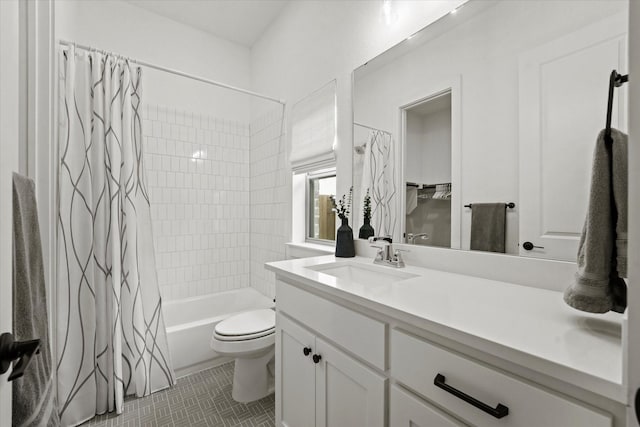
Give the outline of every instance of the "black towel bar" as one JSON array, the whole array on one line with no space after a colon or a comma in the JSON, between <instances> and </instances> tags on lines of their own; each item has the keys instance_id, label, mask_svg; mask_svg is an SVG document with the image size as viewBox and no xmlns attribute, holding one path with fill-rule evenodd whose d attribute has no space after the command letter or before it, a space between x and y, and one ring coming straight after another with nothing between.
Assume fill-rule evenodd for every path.
<instances>
[{"instance_id":1,"label":"black towel bar","mask_svg":"<svg viewBox=\"0 0 640 427\"><path fill-rule=\"evenodd\" d=\"M629 75L624 75L618 74L616 70L613 70L610 75L608 95L607 110L605 130L605 135L607 143L611 143L611 126L613 106L614 89L621 86L629 81Z\"/></svg>"},{"instance_id":2,"label":"black towel bar","mask_svg":"<svg viewBox=\"0 0 640 427\"><path fill-rule=\"evenodd\" d=\"M505 207L512 209L516 206L514 202L507 202L509 203L505 203ZM467 208L472 208L473 204L467 204L463 206Z\"/></svg>"}]
</instances>

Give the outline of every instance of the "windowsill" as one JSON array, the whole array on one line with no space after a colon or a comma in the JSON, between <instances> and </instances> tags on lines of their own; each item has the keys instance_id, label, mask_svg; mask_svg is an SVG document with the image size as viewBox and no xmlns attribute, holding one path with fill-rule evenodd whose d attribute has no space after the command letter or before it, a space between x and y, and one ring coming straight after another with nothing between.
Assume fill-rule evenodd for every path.
<instances>
[{"instance_id":1,"label":"windowsill","mask_svg":"<svg viewBox=\"0 0 640 427\"><path fill-rule=\"evenodd\" d=\"M335 244L324 244L305 242L289 242L285 244L286 259L297 258L301 258L333 254L335 251Z\"/></svg>"}]
</instances>

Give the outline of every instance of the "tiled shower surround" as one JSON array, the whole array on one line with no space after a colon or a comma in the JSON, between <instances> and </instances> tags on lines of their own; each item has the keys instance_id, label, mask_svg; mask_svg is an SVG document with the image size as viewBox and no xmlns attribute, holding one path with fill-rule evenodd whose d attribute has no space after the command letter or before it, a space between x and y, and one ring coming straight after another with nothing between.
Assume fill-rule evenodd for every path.
<instances>
[{"instance_id":1,"label":"tiled shower surround","mask_svg":"<svg viewBox=\"0 0 640 427\"><path fill-rule=\"evenodd\" d=\"M143 127L145 160L149 187L158 277L161 293L165 300L190 297L250 286L249 247L250 240L249 231L250 199L249 188L250 130L247 123L224 120L162 106L148 105L143 110Z\"/></svg>"},{"instance_id":2,"label":"tiled shower surround","mask_svg":"<svg viewBox=\"0 0 640 427\"><path fill-rule=\"evenodd\" d=\"M287 199L285 158L280 136L282 111L280 107L255 119L251 124L217 118L190 112L178 111L166 106L146 105L142 110L145 161L149 187L158 278L162 296L166 301L252 286L268 296L274 296L274 277L263 266L264 262L284 258L284 245L287 236L286 219Z\"/></svg>"},{"instance_id":3,"label":"tiled shower surround","mask_svg":"<svg viewBox=\"0 0 640 427\"><path fill-rule=\"evenodd\" d=\"M267 296L275 297L275 275L264 268L265 262L285 259L285 245L288 235L287 210L291 210L288 203L290 183L287 179L290 175L285 159L284 138L282 138L282 107L277 107L269 112L258 117L251 122L250 186L251 224L250 228L251 264L251 286Z\"/></svg>"}]
</instances>

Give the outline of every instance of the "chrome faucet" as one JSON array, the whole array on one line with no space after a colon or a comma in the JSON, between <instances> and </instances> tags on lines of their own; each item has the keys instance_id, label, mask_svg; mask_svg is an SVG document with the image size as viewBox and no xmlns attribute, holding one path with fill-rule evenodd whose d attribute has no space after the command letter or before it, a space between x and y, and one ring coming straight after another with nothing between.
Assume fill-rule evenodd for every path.
<instances>
[{"instance_id":1,"label":"chrome faucet","mask_svg":"<svg viewBox=\"0 0 640 427\"><path fill-rule=\"evenodd\" d=\"M409 244L415 244L415 240L418 238L421 238L421 240L427 240L429 239L429 235L426 233L417 233L419 234L408 233L407 235L407 239Z\"/></svg>"},{"instance_id":2,"label":"chrome faucet","mask_svg":"<svg viewBox=\"0 0 640 427\"><path fill-rule=\"evenodd\" d=\"M368 239L371 244L370 246L379 249L373 262L376 264L380 264L399 268L406 267L401 255L402 250L396 249L395 251L392 246L392 238L388 236L381 236L379 237L371 237Z\"/></svg>"}]
</instances>

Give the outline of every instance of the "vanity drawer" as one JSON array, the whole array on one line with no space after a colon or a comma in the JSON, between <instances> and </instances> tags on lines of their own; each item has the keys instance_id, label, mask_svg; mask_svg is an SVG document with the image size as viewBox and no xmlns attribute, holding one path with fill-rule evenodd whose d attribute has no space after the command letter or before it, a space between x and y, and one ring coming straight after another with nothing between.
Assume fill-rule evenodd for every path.
<instances>
[{"instance_id":1,"label":"vanity drawer","mask_svg":"<svg viewBox=\"0 0 640 427\"><path fill-rule=\"evenodd\" d=\"M516 426L520 427L543 426L567 426L612 427L612 419L610 415L587 407L492 369L482 364L460 356L424 340L396 330L391 330L391 376L400 382L441 406L454 415L476 426L488 427L493 426ZM460 396L454 395L455 389L476 400L479 405L485 404L487 410L499 408L499 403L508 409L508 414L499 419L497 414L492 415L478 408ZM437 374L441 375L439 381L448 391L434 384Z\"/></svg>"},{"instance_id":2,"label":"vanity drawer","mask_svg":"<svg viewBox=\"0 0 640 427\"><path fill-rule=\"evenodd\" d=\"M276 308L339 345L355 354L361 359L382 370L386 369L385 346L386 324L351 310L320 297L278 280L276 284Z\"/></svg>"},{"instance_id":3,"label":"vanity drawer","mask_svg":"<svg viewBox=\"0 0 640 427\"><path fill-rule=\"evenodd\" d=\"M391 386L390 403L390 426L395 427L463 427L464 425L431 405L422 401L408 392L395 385Z\"/></svg>"}]
</instances>

